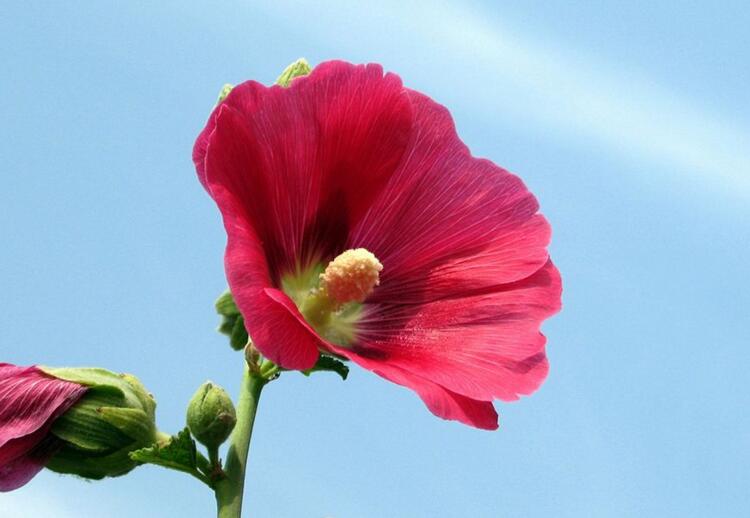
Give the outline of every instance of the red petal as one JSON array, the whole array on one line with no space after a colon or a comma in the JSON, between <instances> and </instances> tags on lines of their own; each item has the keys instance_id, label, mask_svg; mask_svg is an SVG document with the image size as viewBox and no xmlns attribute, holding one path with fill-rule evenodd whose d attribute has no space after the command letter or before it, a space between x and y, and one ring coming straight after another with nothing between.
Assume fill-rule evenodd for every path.
<instances>
[{"instance_id":1,"label":"red petal","mask_svg":"<svg viewBox=\"0 0 750 518\"><path fill-rule=\"evenodd\" d=\"M43 441L54 420L80 399L87 389L77 384L51 377L35 367L19 367L8 364L0 364L0 465L4 466L17 465L13 462L18 460L18 466L23 467L24 473L29 473L29 463L18 459L26 456ZM7 467L3 472L3 479L11 480L12 474Z\"/></svg>"},{"instance_id":2,"label":"red petal","mask_svg":"<svg viewBox=\"0 0 750 518\"><path fill-rule=\"evenodd\" d=\"M392 74L384 75L379 65L356 66L340 62L329 62L316 67L312 74L294 81L289 88L266 87L251 81L236 87L214 112L194 148L194 157L199 177L214 198L223 214L228 240L225 263L230 288L243 315L251 338L262 353L286 368L308 368L312 366L314 341L289 341L289 336L304 335L282 307L289 301L271 295L263 289L277 286L283 273L292 271L312 260L331 258L340 252L350 228L357 222L398 165L408 140L411 123L411 105L398 77Z\"/></svg>"},{"instance_id":3,"label":"red petal","mask_svg":"<svg viewBox=\"0 0 750 518\"><path fill-rule=\"evenodd\" d=\"M245 324L256 348L266 357L285 368L305 370L312 367L318 358L318 340L314 332L307 325L292 301L279 290L267 288L271 283L262 245L248 219L241 216L242 208L233 195L222 186L216 186L213 194L222 211L228 236L225 263L229 283L235 300L244 317Z\"/></svg>"},{"instance_id":4,"label":"red petal","mask_svg":"<svg viewBox=\"0 0 750 518\"><path fill-rule=\"evenodd\" d=\"M487 400L495 399L512 400L535 391L547 375L548 366L544 350L545 338L538 329L544 319L559 310L561 286L558 270L549 261L545 267L528 278L488 293L466 294L461 298L446 299L422 305L368 304L366 315L358 325L358 345L352 350L339 351L356 361L355 355L398 367L472 399Z\"/></svg>"},{"instance_id":5,"label":"red petal","mask_svg":"<svg viewBox=\"0 0 750 518\"><path fill-rule=\"evenodd\" d=\"M258 322L253 322L253 328L258 330L253 336L254 343L265 356L275 363L289 369L305 370L313 367L319 356L318 346L322 345L315 332L305 321L292 300L278 289L264 289L265 300L259 300L255 310L258 316Z\"/></svg>"},{"instance_id":6,"label":"red petal","mask_svg":"<svg viewBox=\"0 0 750 518\"><path fill-rule=\"evenodd\" d=\"M363 220L354 230L347 248L364 247L374 253L384 266L379 287L371 299L376 302L424 302L474 289L500 285L528 277L545 264L550 233L546 220L538 212L538 203L519 178L486 160L473 158L458 137L450 115L446 109L423 95L410 91L414 112L415 128L406 158Z\"/></svg>"},{"instance_id":7,"label":"red petal","mask_svg":"<svg viewBox=\"0 0 750 518\"><path fill-rule=\"evenodd\" d=\"M379 65L355 66L341 61L320 64L309 76L296 79L289 88L265 87L253 81L236 86L216 111L196 143L194 156L199 176L212 194L219 185L242 201L243 213L263 243L272 279L277 282L280 273L291 271L313 259L329 259L340 252L350 229L362 216L398 165L407 146L412 121L410 100L397 76L384 73Z\"/></svg>"},{"instance_id":8,"label":"red petal","mask_svg":"<svg viewBox=\"0 0 750 518\"><path fill-rule=\"evenodd\" d=\"M494 430L498 428L498 416L491 402L471 399L451 391L439 385L417 375L408 372L388 363L376 362L354 356L352 360L366 369L371 370L385 379L415 391L433 414L444 419L453 420L478 428L488 430Z\"/></svg>"},{"instance_id":9,"label":"red petal","mask_svg":"<svg viewBox=\"0 0 750 518\"><path fill-rule=\"evenodd\" d=\"M47 461L57 450L59 445L57 440L52 437L45 437L31 452L15 459L6 464L0 465L0 492L7 492L20 488L31 480L45 465Z\"/></svg>"}]
</instances>

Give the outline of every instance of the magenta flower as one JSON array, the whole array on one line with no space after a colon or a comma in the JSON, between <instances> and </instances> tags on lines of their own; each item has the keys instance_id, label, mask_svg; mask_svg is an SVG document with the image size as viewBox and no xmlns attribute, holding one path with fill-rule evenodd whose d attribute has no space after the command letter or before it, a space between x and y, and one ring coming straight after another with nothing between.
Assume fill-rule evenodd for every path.
<instances>
[{"instance_id":1,"label":"magenta flower","mask_svg":"<svg viewBox=\"0 0 750 518\"><path fill-rule=\"evenodd\" d=\"M18 367L10 364L0 363L0 491L10 491L18 488L25 484L41 470L60 445L58 440L48 434L54 422L83 396L87 388L79 384L52 377L34 366L28 367Z\"/></svg>"},{"instance_id":2,"label":"magenta flower","mask_svg":"<svg viewBox=\"0 0 750 518\"><path fill-rule=\"evenodd\" d=\"M220 208L228 236L225 264L230 288L255 346L269 359L288 369L309 369L322 352L345 357L387 379L416 391L434 414L485 429L498 428L492 400L514 400L537 389L546 376L545 337L538 331L542 321L560 309L560 275L547 256L550 227L538 210L538 203L519 178L484 159L474 158L457 135L449 111L422 94L403 87L400 78L373 64L362 67L336 61L321 64L308 76L295 79L287 89L249 81L238 86L217 106L195 144L194 159L200 180Z\"/></svg>"}]
</instances>

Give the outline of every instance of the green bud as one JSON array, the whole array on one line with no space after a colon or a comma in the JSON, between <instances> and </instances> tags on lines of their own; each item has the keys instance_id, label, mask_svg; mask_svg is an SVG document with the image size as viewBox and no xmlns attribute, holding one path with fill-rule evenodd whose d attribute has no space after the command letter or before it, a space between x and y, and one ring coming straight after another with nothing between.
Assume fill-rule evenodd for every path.
<instances>
[{"instance_id":1,"label":"green bud","mask_svg":"<svg viewBox=\"0 0 750 518\"><path fill-rule=\"evenodd\" d=\"M294 78L301 76L308 75L312 70L312 68L304 58L300 58L285 68L285 69L277 79L276 84L284 87L288 87Z\"/></svg>"},{"instance_id":2,"label":"green bud","mask_svg":"<svg viewBox=\"0 0 750 518\"><path fill-rule=\"evenodd\" d=\"M129 453L152 444L156 441L155 410L156 404L152 396L136 377L126 374L117 374L100 368L42 368L52 376L86 386L88 390L82 398L53 424L51 434L62 441L62 446L45 466L55 472L78 475L85 478L96 479L119 476L127 473L139 464L129 458Z\"/></svg>"},{"instance_id":3,"label":"green bud","mask_svg":"<svg viewBox=\"0 0 750 518\"><path fill-rule=\"evenodd\" d=\"M196 391L189 404L187 411L187 424L194 437L200 442L209 448L215 448L222 444L230 435L236 423L236 413L232 400L223 388L210 382L205 383Z\"/></svg>"},{"instance_id":4,"label":"green bud","mask_svg":"<svg viewBox=\"0 0 750 518\"><path fill-rule=\"evenodd\" d=\"M225 84L222 88L218 96L217 103L218 104L222 102L229 94L233 88L233 85L229 84Z\"/></svg>"}]
</instances>

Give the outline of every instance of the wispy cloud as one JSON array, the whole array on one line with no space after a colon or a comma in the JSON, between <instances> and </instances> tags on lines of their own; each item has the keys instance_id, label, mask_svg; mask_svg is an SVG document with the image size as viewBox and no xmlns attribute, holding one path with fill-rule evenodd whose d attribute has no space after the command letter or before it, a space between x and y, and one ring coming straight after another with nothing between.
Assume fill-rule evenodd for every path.
<instances>
[{"instance_id":1,"label":"wispy cloud","mask_svg":"<svg viewBox=\"0 0 750 518\"><path fill-rule=\"evenodd\" d=\"M355 55L371 56L374 48L392 55L407 54L406 61L422 55L421 69L432 71L431 81L456 91L465 91L466 81L472 81L470 103L482 108L478 116L494 117L511 115L570 137L586 140L637 160L647 160L684 178L705 179L734 193L750 197L750 129L716 115L674 92L605 63L598 63L572 49L564 50L549 42L540 42L518 36L491 16L474 7L453 2L407 2L383 0L367 6L367 16L361 16L362 5L352 2L329 3L326 13L320 13L317 2L300 1L285 5L277 4L265 8L288 23L298 23L297 30L315 33L322 43ZM330 31L331 17L338 17L337 31ZM321 14L329 23L319 24Z\"/></svg>"}]
</instances>

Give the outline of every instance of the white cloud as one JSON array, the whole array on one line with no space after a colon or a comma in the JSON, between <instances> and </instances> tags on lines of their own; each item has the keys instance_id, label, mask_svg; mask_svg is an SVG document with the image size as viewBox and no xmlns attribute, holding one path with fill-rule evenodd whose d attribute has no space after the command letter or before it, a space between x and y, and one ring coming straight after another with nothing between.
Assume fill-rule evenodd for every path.
<instances>
[{"instance_id":1,"label":"white cloud","mask_svg":"<svg viewBox=\"0 0 750 518\"><path fill-rule=\"evenodd\" d=\"M445 44L461 48L473 59L479 59L487 69L488 83L513 80L522 94L519 109L566 132L576 132L596 142L604 143L621 152L650 158L685 173L702 174L741 190L743 195L750 195L750 131L724 120L680 98L679 94L611 69L606 70L600 65L584 62L555 48L541 46L519 39L503 28L469 13L449 8L442 13L440 31L450 40Z\"/></svg>"}]
</instances>

